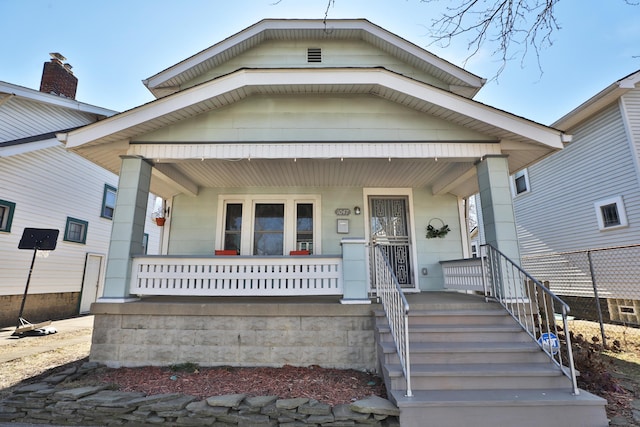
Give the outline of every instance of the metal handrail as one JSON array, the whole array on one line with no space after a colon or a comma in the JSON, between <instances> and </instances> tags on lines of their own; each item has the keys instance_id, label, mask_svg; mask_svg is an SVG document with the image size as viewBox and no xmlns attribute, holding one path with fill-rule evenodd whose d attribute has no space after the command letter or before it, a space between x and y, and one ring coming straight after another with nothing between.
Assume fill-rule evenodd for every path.
<instances>
[{"instance_id":1,"label":"metal handrail","mask_svg":"<svg viewBox=\"0 0 640 427\"><path fill-rule=\"evenodd\" d=\"M382 303L386 317L390 326L391 333L406 381L407 388L405 396L412 398L410 357L409 346L409 304L393 271L386 255L379 244L374 246L376 295Z\"/></svg>"},{"instance_id":2,"label":"metal handrail","mask_svg":"<svg viewBox=\"0 0 640 427\"><path fill-rule=\"evenodd\" d=\"M529 274L505 255L493 246L487 244L481 246L484 252L482 258L485 297L497 300L538 344L549 357L572 382L573 394L579 395L568 323L569 306L540 282ZM559 337L556 319L557 314L562 316L563 328L565 338L564 347ZM566 354L568 370L563 359L563 349Z\"/></svg>"}]
</instances>

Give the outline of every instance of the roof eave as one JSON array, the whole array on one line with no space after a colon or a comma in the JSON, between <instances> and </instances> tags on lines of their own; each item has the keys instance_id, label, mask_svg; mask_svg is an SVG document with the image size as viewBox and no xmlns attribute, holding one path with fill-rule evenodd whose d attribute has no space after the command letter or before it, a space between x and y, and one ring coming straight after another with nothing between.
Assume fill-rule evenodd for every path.
<instances>
[{"instance_id":1,"label":"roof eave","mask_svg":"<svg viewBox=\"0 0 640 427\"><path fill-rule=\"evenodd\" d=\"M94 114L105 117L109 117L117 113L116 111L80 102L74 99L66 98L56 95L46 93L5 82L0 81L0 93L5 93L43 103L56 106L67 108L86 113Z\"/></svg>"},{"instance_id":2,"label":"roof eave","mask_svg":"<svg viewBox=\"0 0 640 427\"><path fill-rule=\"evenodd\" d=\"M550 126L566 131L577 125L616 101L626 93L636 87L640 82L640 71L637 71L619 80L608 86L597 94L586 101L570 112L559 119Z\"/></svg>"},{"instance_id":3,"label":"roof eave","mask_svg":"<svg viewBox=\"0 0 640 427\"><path fill-rule=\"evenodd\" d=\"M157 117L171 113L234 90L263 85L334 85L373 84L429 101L441 107L522 136L552 149L562 149L564 134L560 131L449 92L405 77L383 69L292 69L284 70L244 69L214 80L157 100L107 119L60 136L69 148L78 147L150 121Z\"/></svg>"}]
</instances>

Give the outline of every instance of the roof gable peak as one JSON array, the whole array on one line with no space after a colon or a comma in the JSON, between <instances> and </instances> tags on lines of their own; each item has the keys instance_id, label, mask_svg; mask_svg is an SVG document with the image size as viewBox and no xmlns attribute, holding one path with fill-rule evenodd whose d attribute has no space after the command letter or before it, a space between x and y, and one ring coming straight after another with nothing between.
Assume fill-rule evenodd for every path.
<instances>
[{"instance_id":1,"label":"roof gable peak","mask_svg":"<svg viewBox=\"0 0 640 427\"><path fill-rule=\"evenodd\" d=\"M367 19L264 19L194 55L144 80L145 85L157 98L182 90L185 84L219 65L268 40L286 40L297 41L305 39L326 41L347 39L364 41L410 65L441 80L450 87L450 91L472 98L484 84L485 80L366 20Z\"/></svg>"}]
</instances>

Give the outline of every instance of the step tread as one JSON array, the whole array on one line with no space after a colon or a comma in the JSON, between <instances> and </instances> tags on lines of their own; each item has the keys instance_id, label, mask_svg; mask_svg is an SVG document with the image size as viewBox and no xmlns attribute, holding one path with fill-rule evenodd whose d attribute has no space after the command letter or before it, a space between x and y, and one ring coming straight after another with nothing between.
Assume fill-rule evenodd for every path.
<instances>
[{"instance_id":1,"label":"step tread","mask_svg":"<svg viewBox=\"0 0 640 427\"><path fill-rule=\"evenodd\" d=\"M474 352L496 353L501 352L536 352L541 351L540 347L534 342L517 342L513 341L495 342L489 342L484 341L480 342L414 342L410 343L410 353L433 353ZM384 353L394 353L396 350L394 342L382 342L380 344Z\"/></svg>"},{"instance_id":2,"label":"step tread","mask_svg":"<svg viewBox=\"0 0 640 427\"><path fill-rule=\"evenodd\" d=\"M445 332L449 333L464 332L511 332L524 331L519 325L514 323L515 324L466 324L444 325L437 324L431 325L409 325L409 332ZM379 332L386 332L390 330L389 325L378 325L377 328Z\"/></svg>"},{"instance_id":3,"label":"step tread","mask_svg":"<svg viewBox=\"0 0 640 427\"><path fill-rule=\"evenodd\" d=\"M563 375L561 369L549 362L542 363L518 363L484 364L480 363L466 364L411 364L411 376L449 376L453 377L466 376L507 377L520 376L524 377L531 376L554 376ZM400 364L385 364L385 367L390 377L404 376Z\"/></svg>"},{"instance_id":4,"label":"step tread","mask_svg":"<svg viewBox=\"0 0 640 427\"><path fill-rule=\"evenodd\" d=\"M573 395L570 389L495 389L487 390L421 390L413 391L413 397L404 397L405 390L391 390L393 397L399 407L461 406L487 406L497 404L504 406L560 406L567 405L602 406L606 404L606 400L583 390L577 395Z\"/></svg>"},{"instance_id":5,"label":"step tread","mask_svg":"<svg viewBox=\"0 0 640 427\"><path fill-rule=\"evenodd\" d=\"M471 316L503 316L508 317L510 316L506 310L493 308L483 309L464 309L442 310L421 309L411 310L409 312L409 317L425 317L444 316L448 317ZM380 309L373 311L376 316L381 317L385 316L384 310Z\"/></svg>"}]
</instances>

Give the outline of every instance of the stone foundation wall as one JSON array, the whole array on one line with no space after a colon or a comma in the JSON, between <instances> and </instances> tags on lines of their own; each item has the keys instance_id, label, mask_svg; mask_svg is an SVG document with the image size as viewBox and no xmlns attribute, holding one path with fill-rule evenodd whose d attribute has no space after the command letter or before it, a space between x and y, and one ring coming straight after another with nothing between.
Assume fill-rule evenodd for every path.
<instances>
[{"instance_id":1,"label":"stone foundation wall","mask_svg":"<svg viewBox=\"0 0 640 427\"><path fill-rule=\"evenodd\" d=\"M371 305L364 306L332 304L228 304L160 303L141 302L121 304L94 304L92 311L95 317L90 359L110 367L161 366L185 363L193 363L203 366L262 366L279 367L284 365L303 366L318 365L324 367L375 371L377 367L373 322Z\"/></svg>"},{"instance_id":2,"label":"stone foundation wall","mask_svg":"<svg viewBox=\"0 0 640 427\"><path fill-rule=\"evenodd\" d=\"M0 402L0 421L43 424L55 424L85 426L129 425L142 426L234 426L239 427L282 426L286 427L303 426L344 426L399 427L399 409L388 400L375 396L351 403L332 406L306 398L281 399L276 396L263 396L251 397L241 394L213 396L204 400L198 400L194 397L180 394L147 395L143 393L111 390L105 385L81 385L73 382L77 380L82 381L82 375L96 368L97 364L90 363L46 378L40 382L18 388L8 397Z\"/></svg>"},{"instance_id":3,"label":"stone foundation wall","mask_svg":"<svg viewBox=\"0 0 640 427\"><path fill-rule=\"evenodd\" d=\"M65 293L28 294L25 301L25 307L22 317L27 320L33 323L37 323L49 320L56 320L68 318L78 315L80 294L79 292L69 292ZM18 317L23 297L23 295L5 295L0 297L0 307L4 307L0 312L0 327L13 327L17 326Z\"/></svg>"}]
</instances>

